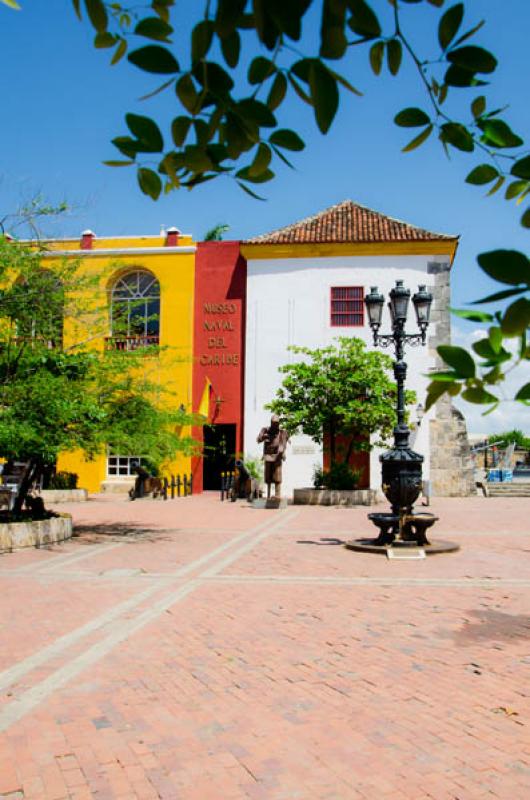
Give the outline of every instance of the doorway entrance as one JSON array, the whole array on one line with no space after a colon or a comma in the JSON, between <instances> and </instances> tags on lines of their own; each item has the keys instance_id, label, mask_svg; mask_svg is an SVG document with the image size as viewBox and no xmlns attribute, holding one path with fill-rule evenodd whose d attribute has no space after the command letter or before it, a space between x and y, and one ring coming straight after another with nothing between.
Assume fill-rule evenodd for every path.
<instances>
[{"instance_id":1,"label":"doorway entrance","mask_svg":"<svg viewBox=\"0 0 530 800\"><path fill-rule=\"evenodd\" d=\"M204 425L203 487L204 490L221 490L221 472L234 469L234 456L236 449L236 424L231 424Z\"/></svg>"}]
</instances>

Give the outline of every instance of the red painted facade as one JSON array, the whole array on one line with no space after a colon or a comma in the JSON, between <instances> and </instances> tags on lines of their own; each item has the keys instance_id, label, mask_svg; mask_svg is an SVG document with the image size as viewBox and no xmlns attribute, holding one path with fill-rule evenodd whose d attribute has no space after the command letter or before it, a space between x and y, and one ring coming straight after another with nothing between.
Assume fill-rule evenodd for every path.
<instances>
[{"instance_id":1,"label":"red painted facade","mask_svg":"<svg viewBox=\"0 0 530 800\"><path fill-rule=\"evenodd\" d=\"M362 471L359 488L370 488L370 454L366 451L355 451L351 454L348 464L354 469ZM331 467L330 448L330 439L329 434L325 431L323 445L323 468L327 470ZM341 459L341 455L346 449L349 443L348 437L338 435L336 438L336 446L339 462Z\"/></svg>"},{"instance_id":2,"label":"red painted facade","mask_svg":"<svg viewBox=\"0 0 530 800\"><path fill-rule=\"evenodd\" d=\"M197 245L195 276L193 398L193 409L195 413L207 411L209 425L235 425L235 448L239 453L242 449L243 430L244 352L246 301L246 260L240 255L239 242L202 242ZM194 492L201 492L203 488L203 459L196 457L192 462ZM193 428L193 438L203 442L203 428Z\"/></svg>"}]
</instances>

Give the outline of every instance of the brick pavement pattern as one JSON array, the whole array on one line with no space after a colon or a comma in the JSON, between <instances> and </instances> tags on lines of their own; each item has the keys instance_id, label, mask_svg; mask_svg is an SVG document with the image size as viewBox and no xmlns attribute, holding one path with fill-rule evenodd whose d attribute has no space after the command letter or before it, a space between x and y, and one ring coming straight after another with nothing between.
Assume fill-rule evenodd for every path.
<instances>
[{"instance_id":1,"label":"brick pavement pattern","mask_svg":"<svg viewBox=\"0 0 530 800\"><path fill-rule=\"evenodd\" d=\"M67 508L75 517L77 537L50 549L20 551L0 557L0 798L32 800L342 800L523 800L530 795L530 501L524 498L470 498L436 499L431 510L441 517L432 536L459 540L461 552L417 561L390 561L380 556L355 553L340 546L348 539L374 532L365 515L371 510L294 507L279 512L219 502L214 494L165 502L101 497Z\"/></svg>"}]
</instances>

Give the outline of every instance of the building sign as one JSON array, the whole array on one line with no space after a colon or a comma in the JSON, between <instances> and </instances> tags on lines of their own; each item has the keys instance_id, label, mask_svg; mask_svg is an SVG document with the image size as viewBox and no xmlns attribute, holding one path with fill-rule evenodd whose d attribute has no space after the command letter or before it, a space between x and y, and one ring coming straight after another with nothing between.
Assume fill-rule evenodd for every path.
<instances>
[{"instance_id":1,"label":"building sign","mask_svg":"<svg viewBox=\"0 0 530 800\"><path fill-rule=\"evenodd\" d=\"M236 304L232 302L215 303L211 302L203 302L203 330L211 334L206 341L208 352L204 352L199 355L199 362L201 366L240 366L240 352L233 352L234 347L232 334L237 334L238 332L235 326L235 317L231 316L237 314L238 308Z\"/></svg>"}]
</instances>

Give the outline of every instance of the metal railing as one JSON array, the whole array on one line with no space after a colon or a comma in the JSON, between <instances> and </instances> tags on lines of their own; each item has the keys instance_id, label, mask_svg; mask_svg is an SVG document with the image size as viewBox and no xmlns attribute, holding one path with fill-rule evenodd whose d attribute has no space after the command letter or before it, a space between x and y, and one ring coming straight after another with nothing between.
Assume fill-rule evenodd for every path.
<instances>
[{"instance_id":1,"label":"metal railing","mask_svg":"<svg viewBox=\"0 0 530 800\"><path fill-rule=\"evenodd\" d=\"M155 335L115 335L105 337L105 350L123 351L128 352L147 347L159 345L160 338L158 334Z\"/></svg>"}]
</instances>

